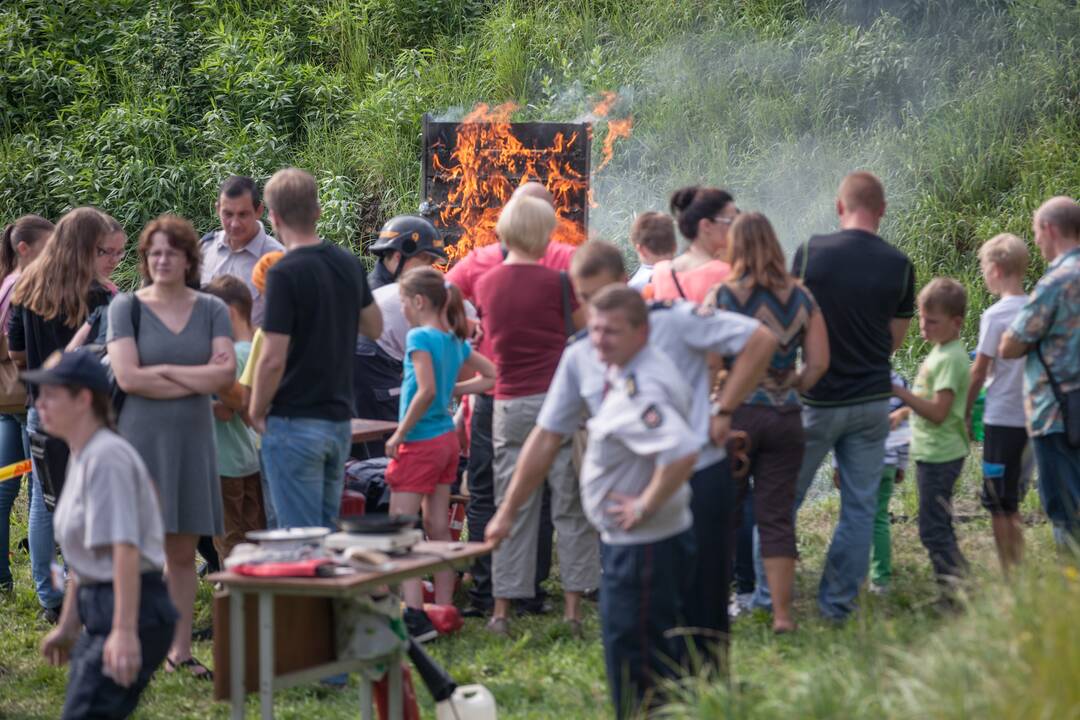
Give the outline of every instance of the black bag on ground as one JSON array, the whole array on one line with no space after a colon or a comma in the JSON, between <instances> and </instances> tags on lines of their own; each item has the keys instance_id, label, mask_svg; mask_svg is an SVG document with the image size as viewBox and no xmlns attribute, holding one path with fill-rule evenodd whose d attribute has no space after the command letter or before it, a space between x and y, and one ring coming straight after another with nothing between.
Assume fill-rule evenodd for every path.
<instances>
[{"instance_id":1,"label":"black bag on ground","mask_svg":"<svg viewBox=\"0 0 1080 720\"><path fill-rule=\"evenodd\" d=\"M39 481L45 506L50 512L54 511L63 487L69 455L69 448L64 441L41 431L28 431L31 456Z\"/></svg>"},{"instance_id":2,"label":"black bag on ground","mask_svg":"<svg viewBox=\"0 0 1080 720\"><path fill-rule=\"evenodd\" d=\"M1061 409L1067 444L1074 449L1080 449L1080 389L1067 392L1063 392L1053 375L1041 351L1041 346L1038 342L1035 349L1039 359L1043 366L1055 398Z\"/></svg>"},{"instance_id":3,"label":"black bag on ground","mask_svg":"<svg viewBox=\"0 0 1080 720\"><path fill-rule=\"evenodd\" d=\"M381 457L362 460L351 459L346 462L345 471L345 488L363 494L365 498L365 514L384 514L389 513L390 495L390 489L385 480L385 473L390 458Z\"/></svg>"}]
</instances>

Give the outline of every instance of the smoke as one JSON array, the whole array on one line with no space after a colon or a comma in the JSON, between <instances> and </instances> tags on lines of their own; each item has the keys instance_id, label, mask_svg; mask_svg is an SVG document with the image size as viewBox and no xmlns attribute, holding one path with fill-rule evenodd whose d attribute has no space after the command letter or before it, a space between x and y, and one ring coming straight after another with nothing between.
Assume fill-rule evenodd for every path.
<instances>
[{"instance_id":1,"label":"smoke","mask_svg":"<svg viewBox=\"0 0 1080 720\"><path fill-rule=\"evenodd\" d=\"M974 33L960 12L938 20L931 34L881 10L886 3L879 2L846 4L843 8L804 20L800 29L783 40L766 40L735 32L700 33L669 43L642 63L638 81L622 91L621 112L635 114L634 136L617 147L614 162L594 179L594 194L599 206L590 214L590 234L625 244L633 215L648 210L667 210L670 192L684 185L712 185L730 190L741 210L760 210L770 218L788 254L812 234L835 229L835 190L845 174L856 169L869 169L884 179L892 215L899 214L914 195L910 134L930 111L951 101L959 89L954 75L964 46L946 39L954 32Z\"/></svg>"}]
</instances>

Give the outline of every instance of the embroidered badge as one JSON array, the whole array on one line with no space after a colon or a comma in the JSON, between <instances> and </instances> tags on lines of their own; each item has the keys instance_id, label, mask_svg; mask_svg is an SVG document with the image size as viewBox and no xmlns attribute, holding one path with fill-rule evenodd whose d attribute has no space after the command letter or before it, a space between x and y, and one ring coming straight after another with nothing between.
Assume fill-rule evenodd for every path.
<instances>
[{"instance_id":1,"label":"embroidered badge","mask_svg":"<svg viewBox=\"0 0 1080 720\"><path fill-rule=\"evenodd\" d=\"M655 404L651 404L646 408L641 417L646 427L650 429L655 429L662 425L663 421L663 416Z\"/></svg>"}]
</instances>

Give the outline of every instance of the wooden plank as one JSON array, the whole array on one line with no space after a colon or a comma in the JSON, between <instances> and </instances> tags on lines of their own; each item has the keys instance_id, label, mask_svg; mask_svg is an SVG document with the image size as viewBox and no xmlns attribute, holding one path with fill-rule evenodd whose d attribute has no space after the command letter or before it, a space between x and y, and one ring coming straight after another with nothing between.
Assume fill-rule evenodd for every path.
<instances>
[{"instance_id":1,"label":"wooden plank","mask_svg":"<svg viewBox=\"0 0 1080 720\"><path fill-rule=\"evenodd\" d=\"M398 423L393 421L377 420L371 419L355 418L351 420L352 443L368 442L381 439L389 436L397 429Z\"/></svg>"}]
</instances>

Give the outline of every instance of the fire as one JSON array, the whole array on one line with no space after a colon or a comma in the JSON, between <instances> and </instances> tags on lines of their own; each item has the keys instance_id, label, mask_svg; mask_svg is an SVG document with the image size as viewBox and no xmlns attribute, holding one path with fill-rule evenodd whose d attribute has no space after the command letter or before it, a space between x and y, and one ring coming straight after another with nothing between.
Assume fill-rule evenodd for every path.
<instances>
[{"instance_id":1,"label":"fire","mask_svg":"<svg viewBox=\"0 0 1080 720\"><path fill-rule=\"evenodd\" d=\"M494 230L501 209L517 187L529 181L540 181L552 193L558 221L551 240L576 245L586 241L586 229L573 215L580 215L582 199L594 206L587 176L576 170L567 159L566 154L588 140L578 133L556 134L550 147L536 148L526 145L514 132L511 117L518 107L511 102L491 107L481 102L456 127L456 142L445 165L437 153L432 157L433 168L452 189L438 211L438 226L461 228L462 234L456 244L446 247L451 264L474 248L498 242ZM616 141L631 134L632 118L608 119L600 170L610 162ZM592 111L595 117L607 117L618 99L617 93L607 92Z\"/></svg>"}]
</instances>

